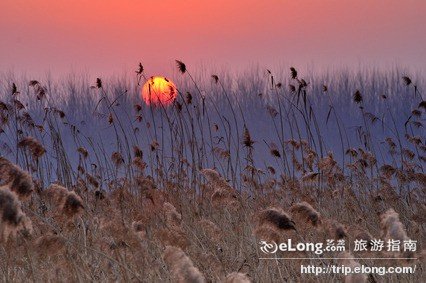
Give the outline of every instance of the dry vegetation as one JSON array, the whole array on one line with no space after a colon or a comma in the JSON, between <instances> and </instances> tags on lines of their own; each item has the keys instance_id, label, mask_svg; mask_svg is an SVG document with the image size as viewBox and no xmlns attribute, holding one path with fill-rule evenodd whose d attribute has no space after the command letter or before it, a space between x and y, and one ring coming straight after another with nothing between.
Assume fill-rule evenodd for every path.
<instances>
[{"instance_id":1,"label":"dry vegetation","mask_svg":"<svg viewBox=\"0 0 426 283\"><path fill-rule=\"evenodd\" d=\"M236 103L230 117L212 121L211 112L215 110L215 104L206 104L202 92L182 93L171 109L150 108L142 115L143 106L135 104L136 120L151 117L151 124L145 126L151 140L149 148L140 148L136 133L142 129L124 127L124 119L115 108L116 101L108 96L99 78L94 87L102 96L95 110L113 130L114 149L110 152L91 139L91 148L84 147L78 127L67 122L66 113L46 102L44 118L36 123L21 101L15 83L5 102L0 101L0 129L7 141L2 147L0 158L0 280L5 282L20 281L52 282L62 281L201 282L328 282L344 280L350 282L424 282L426 191L426 176L423 171L426 147L421 122L426 110L426 103L409 77L402 78L407 87L412 89L419 102L408 120L401 121L390 114L391 119L382 122L394 134L383 141L388 148L386 152L376 151L371 123L384 117L366 112L362 94L354 89L353 99L365 119L359 131L364 143L358 146L344 147L345 131L332 104L327 119L336 119L339 131L335 138L342 140L342 149L331 149L326 147L321 136L321 127L307 95L308 83L291 67L289 92L293 94L292 99L280 95L281 84L275 82L271 73L269 78L279 102L267 108L276 127L276 141L266 143L274 162L261 168L253 156L259 141L254 141L240 105ZM340 260L260 260L259 240L285 241L288 237L297 241L323 242L327 239L344 239L348 242L358 239L412 239L418 241L417 252L404 254L383 252L331 253L326 255ZM410 275L358 275L346 276L331 274L318 276L300 274L300 264L324 265L331 262L350 266L369 265L402 266L417 265L417 273ZM73 129L76 150L64 150L61 123ZM169 132L173 155L168 156L162 148L165 144L158 133L159 129ZM30 81L38 102L46 99L46 88L36 81ZM353 257L406 257L406 260L357 260ZM335 151L343 151L346 158L343 165L334 158ZM137 74L138 83L144 79L144 70L140 64ZM218 135L223 130L222 143L214 143L212 135ZM296 253L292 257L319 257L312 253ZM185 64L178 61L179 72L189 74ZM79 163L74 167L69 160L71 155L77 157ZM395 125L405 123L405 134ZM214 84L221 84L218 76L213 75ZM378 158L384 154L388 159ZM189 75L198 90L195 80Z\"/></svg>"}]
</instances>

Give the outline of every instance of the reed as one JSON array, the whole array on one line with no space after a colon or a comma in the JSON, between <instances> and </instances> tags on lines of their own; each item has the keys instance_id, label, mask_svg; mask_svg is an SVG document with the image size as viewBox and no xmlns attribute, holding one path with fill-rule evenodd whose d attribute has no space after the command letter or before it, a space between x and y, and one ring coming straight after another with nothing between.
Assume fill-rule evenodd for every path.
<instances>
[{"instance_id":1,"label":"reed","mask_svg":"<svg viewBox=\"0 0 426 283\"><path fill-rule=\"evenodd\" d=\"M170 107L143 105L140 101L140 87L147 79L143 65L139 64L131 79L96 79L91 89L88 77L80 81L18 80L12 77L0 78L0 278L4 281L67 281L168 282L332 282L336 281L361 282L376 280L374 275L352 275L344 277L331 274L318 276L300 274L300 264L343 264L356 267L361 264L376 265L374 260L355 260L371 253L329 253L321 257L311 252L291 254L312 260L261 260L260 241L280 243L287 240L317 242L362 239L371 247L373 239L417 240L417 251L399 254L379 253L390 259L383 264L395 264L395 255L410 259L397 264L418 267L415 274L388 274L382 279L390 282L409 281L422 282L425 234L425 183L424 164L426 148L423 127L426 105L421 95L424 81L414 75L403 77L396 71L374 74L375 83L368 73L340 73L329 76L316 75L291 68L274 72L260 69L232 77L225 72L187 72L190 67L178 61L179 95ZM277 258L291 255L279 252ZM327 257L342 258L336 262ZM403 101L397 94L405 95Z\"/></svg>"}]
</instances>

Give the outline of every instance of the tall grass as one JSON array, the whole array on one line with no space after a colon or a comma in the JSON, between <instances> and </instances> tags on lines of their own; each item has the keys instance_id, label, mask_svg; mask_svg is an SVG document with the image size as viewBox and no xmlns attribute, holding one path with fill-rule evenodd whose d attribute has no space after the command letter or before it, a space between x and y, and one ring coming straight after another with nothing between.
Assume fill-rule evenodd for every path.
<instances>
[{"instance_id":1,"label":"tall grass","mask_svg":"<svg viewBox=\"0 0 426 283\"><path fill-rule=\"evenodd\" d=\"M408 260L397 264L420 264L424 239L424 217L426 144L423 127L426 104L422 96L423 80L396 68L386 72L371 69L318 74L301 72L295 68L272 70L255 69L238 75L188 72L186 64L177 60L178 66L174 79L180 95L170 107L144 105L140 98L140 88L147 78L141 63L135 76L105 79L72 76L58 81L18 78L11 74L3 74L0 86L0 187L1 277L3 281L52 280L61 277L71 281L163 281L192 282L221 281L225 282L317 280L327 282L340 279L340 275L329 274L319 278L299 274L300 263L308 264L309 260L261 262L258 240L283 240L289 237L299 241L322 241L329 238L344 239L389 237L396 233L404 239L418 240L418 252L404 255ZM359 264L350 253L332 255L353 266ZM422 267L413 275L403 275L404 280L419 281L425 275ZM306 254L300 257L314 257L317 264L326 264L325 260ZM393 275L385 278L396 283L402 276ZM365 259L362 264L375 265L379 263ZM380 264L393 265L393 259ZM372 273L369 280L378 280Z\"/></svg>"}]
</instances>

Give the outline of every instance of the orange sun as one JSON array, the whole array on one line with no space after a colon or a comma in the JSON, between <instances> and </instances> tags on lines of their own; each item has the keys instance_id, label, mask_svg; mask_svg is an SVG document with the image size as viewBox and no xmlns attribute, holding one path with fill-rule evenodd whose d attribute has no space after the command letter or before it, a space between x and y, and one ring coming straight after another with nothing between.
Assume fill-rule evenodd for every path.
<instances>
[{"instance_id":1,"label":"orange sun","mask_svg":"<svg viewBox=\"0 0 426 283\"><path fill-rule=\"evenodd\" d=\"M142 89L142 97L147 105L161 106L167 106L171 104L175 100L177 96L177 90L175 84L169 80L164 77L156 76L150 78L144 85Z\"/></svg>"}]
</instances>

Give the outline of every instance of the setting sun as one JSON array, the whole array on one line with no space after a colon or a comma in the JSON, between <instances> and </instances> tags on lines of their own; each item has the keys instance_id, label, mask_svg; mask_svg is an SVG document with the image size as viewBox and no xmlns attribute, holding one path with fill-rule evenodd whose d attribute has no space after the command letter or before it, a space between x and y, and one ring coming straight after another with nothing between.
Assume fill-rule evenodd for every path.
<instances>
[{"instance_id":1,"label":"setting sun","mask_svg":"<svg viewBox=\"0 0 426 283\"><path fill-rule=\"evenodd\" d=\"M147 105L163 106L167 106L173 102L177 96L177 90L175 84L166 78L164 77L156 76L150 78L144 85L142 89L142 97Z\"/></svg>"},{"instance_id":2,"label":"setting sun","mask_svg":"<svg viewBox=\"0 0 426 283\"><path fill-rule=\"evenodd\" d=\"M0 101L0 282L198 282L248 283L263 282L422 282L426 283L426 36L422 36L426 22L426 0L299 0L200 0L0 0Z\"/></svg>"}]
</instances>

